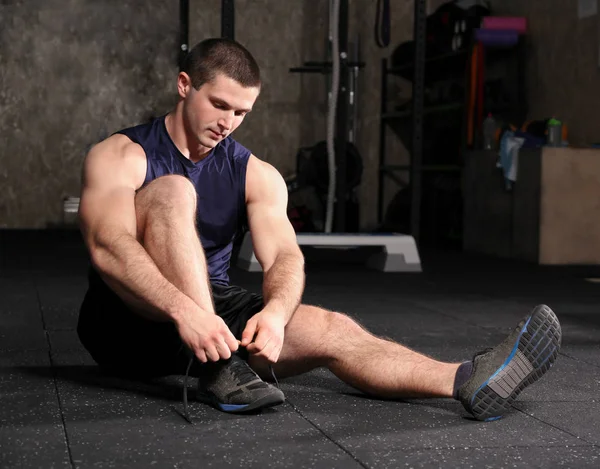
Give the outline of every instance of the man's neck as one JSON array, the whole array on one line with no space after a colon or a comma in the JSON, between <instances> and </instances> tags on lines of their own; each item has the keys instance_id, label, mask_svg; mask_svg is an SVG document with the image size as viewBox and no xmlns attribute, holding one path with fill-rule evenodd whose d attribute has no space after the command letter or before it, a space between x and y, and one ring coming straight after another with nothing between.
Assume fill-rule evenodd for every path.
<instances>
[{"instance_id":1,"label":"man's neck","mask_svg":"<svg viewBox=\"0 0 600 469\"><path fill-rule=\"evenodd\" d=\"M196 140L190 137L186 131L183 124L183 119L180 106L177 106L174 110L167 114L165 118L165 125L168 133L177 148L186 158L195 163L202 160L208 156L212 149L201 145L197 143L194 145L190 145L190 143Z\"/></svg>"}]
</instances>

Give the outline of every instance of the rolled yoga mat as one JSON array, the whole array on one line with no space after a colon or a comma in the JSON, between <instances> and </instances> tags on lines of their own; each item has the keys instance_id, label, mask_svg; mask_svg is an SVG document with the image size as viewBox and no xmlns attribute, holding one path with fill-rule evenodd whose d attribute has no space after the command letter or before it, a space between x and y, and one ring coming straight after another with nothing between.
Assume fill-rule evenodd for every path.
<instances>
[{"instance_id":1,"label":"rolled yoga mat","mask_svg":"<svg viewBox=\"0 0 600 469\"><path fill-rule=\"evenodd\" d=\"M508 46L515 45L518 41L519 35L517 31L507 30L497 30L475 29L475 39L486 46Z\"/></svg>"},{"instance_id":2,"label":"rolled yoga mat","mask_svg":"<svg viewBox=\"0 0 600 469\"><path fill-rule=\"evenodd\" d=\"M483 18L482 29L491 30L511 30L516 31L520 34L525 34L527 29L527 22L526 18L522 17L504 17L488 16Z\"/></svg>"}]
</instances>

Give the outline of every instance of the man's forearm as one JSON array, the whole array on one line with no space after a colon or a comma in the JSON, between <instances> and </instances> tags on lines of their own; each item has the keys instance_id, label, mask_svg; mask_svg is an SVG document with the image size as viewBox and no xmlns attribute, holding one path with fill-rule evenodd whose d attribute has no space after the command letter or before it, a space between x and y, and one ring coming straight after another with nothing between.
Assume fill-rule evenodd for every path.
<instances>
[{"instance_id":1,"label":"man's forearm","mask_svg":"<svg viewBox=\"0 0 600 469\"><path fill-rule=\"evenodd\" d=\"M263 288L263 295L265 303L265 307L275 311L279 311L284 315L286 324L290 320L300 303L303 293L305 285L304 259L301 253L280 253L271 267L264 273Z\"/></svg>"},{"instance_id":2,"label":"man's forearm","mask_svg":"<svg viewBox=\"0 0 600 469\"><path fill-rule=\"evenodd\" d=\"M176 321L182 314L191 313L199 308L194 301L178 289L164 277L152 259L140 243L129 234L121 234L117 236L105 236L102 242L97 242L92 250L92 261L94 266L105 281L114 291L138 313L149 319L159 321Z\"/></svg>"}]
</instances>

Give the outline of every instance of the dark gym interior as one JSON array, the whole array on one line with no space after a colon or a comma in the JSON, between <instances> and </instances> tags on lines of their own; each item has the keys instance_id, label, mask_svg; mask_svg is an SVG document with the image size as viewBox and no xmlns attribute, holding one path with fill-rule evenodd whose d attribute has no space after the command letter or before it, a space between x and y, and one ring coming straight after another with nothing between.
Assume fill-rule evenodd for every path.
<instances>
[{"instance_id":1,"label":"dark gym interior","mask_svg":"<svg viewBox=\"0 0 600 469\"><path fill-rule=\"evenodd\" d=\"M600 17L597 0L548 1L486 0L301 0L43 1L6 0L0 3L0 468L192 468L296 468L597 467L600 459L600 122ZM287 186L287 214L304 255L306 280L302 303L346 314L372 333L444 362L461 362L501 342L536 305L549 305L561 323L562 341L556 362L540 381L525 389L501 420L482 422L472 418L456 399L382 399L364 394L322 367L277 382L287 398L282 405L247 414L228 414L189 398L190 423L183 418L183 383L191 393L198 380L176 375L142 381L104 373L78 339L77 324L91 266L78 219L83 166L89 150L120 129L151 121L169 112L177 101L176 78L190 47L211 36L236 39L253 54L261 69L261 96L233 137L279 171ZM229 275L232 283L260 294L264 279L243 235L235 240ZM335 188L330 176L333 154Z\"/></svg>"}]
</instances>

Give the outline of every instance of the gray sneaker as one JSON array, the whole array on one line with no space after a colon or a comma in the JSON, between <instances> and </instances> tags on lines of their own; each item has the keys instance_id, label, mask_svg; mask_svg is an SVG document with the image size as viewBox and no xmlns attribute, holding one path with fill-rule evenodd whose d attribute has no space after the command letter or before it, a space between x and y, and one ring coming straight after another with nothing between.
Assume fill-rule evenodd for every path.
<instances>
[{"instance_id":1,"label":"gray sneaker","mask_svg":"<svg viewBox=\"0 0 600 469\"><path fill-rule=\"evenodd\" d=\"M263 381L244 360L235 354L228 360L206 364L205 372L198 379L197 399L225 412L236 413L241 413L274 406L283 403L285 399L283 392L279 389Z\"/></svg>"},{"instance_id":2,"label":"gray sneaker","mask_svg":"<svg viewBox=\"0 0 600 469\"><path fill-rule=\"evenodd\" d=\"M476 354L473 359L473 371L469 380L458 389L458 397L464 406L476 419L486 421L499 419L510 408L513 402L522 390L536 381L549 370L556 359L561 345L561 328L555 313L547 305L539 305L534 308L530 315L524 318L507 338L496 347Z\"/></svg>"}]
</instances>

